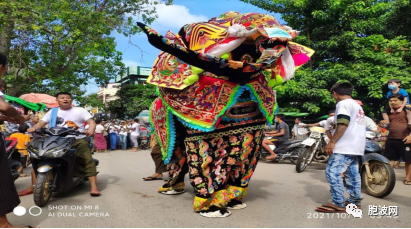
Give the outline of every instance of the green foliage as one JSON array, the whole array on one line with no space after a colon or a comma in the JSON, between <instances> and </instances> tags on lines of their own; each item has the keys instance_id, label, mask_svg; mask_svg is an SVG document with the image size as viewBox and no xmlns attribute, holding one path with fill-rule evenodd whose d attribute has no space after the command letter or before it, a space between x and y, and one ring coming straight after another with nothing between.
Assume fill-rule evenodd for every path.
<instances>
[{"instance_id":1,"label":"green foliage","mask_svg":"<svg viewBox=\"0 0 411 229\"><path fill-rule=\"evenodd\" d=\"M94 108L103 109L103 110L105 109L105 105L99 98L98 94L92 94L82 97L77 97L77 101L79 102L79 106L81 107L90 106Z\"/></svg>"},{"instance_id":2,"label":"green foliage","mask_svg":"<svg viewBox=\"0 0 411 229\"><path fill-rule=\"evenodd\" d=\"M328 91L334 83L345 81L353 83L356 87L354 97L363 101L366 114L376 117L380 117L381 108L387 105L384 95L388 92L386 85L388 79L397 78L403 80L403 87L408 87L411 80L410 56L411 34L409 13L411 9L410 1L401 0L391 1L365 0L349 0L345 1L335 0L241 0L275 13L280 13L288 25L302 32L294 41L307 46L316 51L310 62L296 72L294 79L276 87L279 105L284 110L296 109L301 112L309 112L317 116L325 113L334 107L335 103Z\"/></svg>"},{"instance_id":3,"label":"green foliage","mask_svg":"<svg viewBox=\"0 0 411 229\"><path fill-rule=\"evenodd\" d=\"M116 45L112 33L116 32L128 36L138 33L139 29L132 17L140 16L142 21L149 24L156 19L155 6L160 1L144 0L102 0L96 1L74 0L11 0L0 2L0 44L0 51L9 53L10 59L11 74L5 80L12 85L11 95L17 95L29 92L39 92L53 94L58 91L69 91L78 97L85 93L79 87L93 81L99 84L104 84L123 70L122 53L116 50ZM11 28L12 33L8 34Z\"/></svg>"},{"instance_id":4,"label":"green foliage","mask_svg":"<svg viewBox=\"0 0 411 229\"><path fill-rule=\"evenodd\" d=\"M149 109L153 101L158 97L156 93L156 87L152 85L149 84L145 85L123 85L120 90L118 90L116 94L119 98L118 100L112 101L108 104L108 109L112 114L116 114L118 118L133 118L138 115L141 111Z\"/></svg>"}]
</instances>

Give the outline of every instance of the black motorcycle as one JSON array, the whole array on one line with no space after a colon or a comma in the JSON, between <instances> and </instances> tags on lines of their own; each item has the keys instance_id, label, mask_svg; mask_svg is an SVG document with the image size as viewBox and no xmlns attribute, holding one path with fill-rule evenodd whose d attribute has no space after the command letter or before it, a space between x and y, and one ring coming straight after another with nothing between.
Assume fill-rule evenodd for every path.
<instances>
[{"instance_id":1,"label":"black motorcycle","mask_svg":"<svg viewBox=\"0 0 411 229\"><path fill-rule=\"evenodd\" d=\"M278 159L273 160L273 161L277 161L290 160L291 163L296 164L299 157L300 148L302 148L301 144L302 140L293 140L291 141L286 141L282 143L274 148L273 145L271 146L274 152L274 153L278 155ZM261 157L265 159L266 157L270 156L270 154L266 149L261 146Z\"/></svg>"},{"instance_id":2,"label":"black motorcycle","mask_svg":"<svg viewBox=\"0 0 411 229\"><path fill-rule=\"evenodd\" d=\"M365 152L364 156L360 159L360 169L362 180L362 186L366 191L369 195L380 198L387 196L391 193L395 186L396 179L394 170L390 164L390 162L387 158L382 155L383 151L383 147L377 141L373 140L376 136L374 132L367 131L366 136L366 143Z\"/></svg>"},{"instance_id":3,"label":"black motorcycle","mask_svg":"<svg viewBox=\"0 0 411 229\"><path fill-rule=\"evenodd\" d=\"M34 201L37 206L42 207L47 204L51 196L52 192L66 192L77 186L86 182L87 178L85 177L74 177L73 175L76 158L76 149L72 149L72 145L76 140L73 136L85 135L84 134L74 130L61 127L55 127L48 129L42 129L36 132L45 136L36 137L33 142L28 145L27 149L37 178L34 190ZM96 165L98 165L98 160L93 159Z\"/></svg>"}]
</instances>

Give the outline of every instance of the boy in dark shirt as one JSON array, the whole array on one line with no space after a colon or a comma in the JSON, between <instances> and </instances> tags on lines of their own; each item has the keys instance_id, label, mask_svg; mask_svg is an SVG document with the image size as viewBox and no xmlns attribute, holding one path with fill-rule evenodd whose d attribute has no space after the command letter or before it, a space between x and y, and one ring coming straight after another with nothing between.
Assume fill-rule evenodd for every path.
<instances>
[{"instance_id":1,"label":"boy in dark shirt","mask_svg":"<svg viewBox=\"0 0 411 229\"><path fill-rule=\"evenodd\" d=\"M404 101L403 95L399 94L394 94L389 97L389 102L390 106L395 111L387 113L389 120L390 125L389 130L388 138L386 142L385 147L384 156L390 160L391 166L394 166L395 161L398 161L400 157L405 161L405 165L406 175L404 182L405 185L411 185L411 133L407 125L408 121L407 114L405 110L398 111L401 107ZM384 119L381 123L385 124L387 123Z\"/></svg>"}]
</instances>

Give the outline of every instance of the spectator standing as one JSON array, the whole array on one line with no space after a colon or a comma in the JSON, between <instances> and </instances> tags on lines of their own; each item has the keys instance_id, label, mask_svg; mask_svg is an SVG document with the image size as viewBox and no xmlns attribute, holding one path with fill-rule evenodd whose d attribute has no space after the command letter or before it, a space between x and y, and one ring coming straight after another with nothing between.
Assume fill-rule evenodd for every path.
<instances>
[{"instance_id":1,"label":"spectator standing","mask_svg":"<svg viewBox=\"0 0 411 229\"><path fill-rule=\"evenodd\" d=\"M123 150L127 150L127 137L128 127L126 123L126 121L121 121L119 127L119 136L120 142L122 149Z\"/></svg>"},{"instance_id":2,"label":"spectator standing","mask_svg":"<svg viewBox=\"0 0 411 229\"><path fill-rule=\"evenodd\" d=\"M295 140L293 139L299 140L303 140L307 138L308 136L307 137L308 130L305 128L302 127L305 125L300 117L297 117L295 120L295 124L292 129L292 135L291 140Z\"/></svg>"},{"instance_id":3,"label":"spectator standing","mask_svg":"<svg viewBox=\"0 0 411 229\"><path fill-rule=\"evenodd\" d=\"M354 87L351 83L337 83L330 90L337 103L336 108L336 128L330 141L325 148L325 154L330 155L326 169L326 177L330 184L330 189L332 202L318 207L317 206L316 211L330 213L345 212L347 204L351 203L361 207L362 194L361 193L361 179L358 162L360 157L364 156L365 144L365 124L364 113L360 105L352 99L351 95ZM349 198L345 199L344 192L344 186L342 173L345 173L346 187Z\"/></svg>"},{"instance_id":4,"label":"spectator standing","mask_svg":"<svg viewBox=\"0 0 411 229\"><path fill-rule=\"evenodd\" d=\"M401 103L399 108L393 109L393 108L389 102L389 106L385 109L384 109L382 113L385 123L389 123L388 113L391 113L396 112L401 113L403 109L404 110L406 111L407 117L407 124L409 129L411 129L411 111L409 95L405 89L400 88L401 84L401 80L397 79L392 79L388 81L388 87L390 90L387 94L387 99L389 99L391 95L401 94L404 98L404 101Z\"/></svg>"},{"instance_id":5,"label":"spectator standing","mask_svg":"<svg viewBox=\"0 0 411 229\"><path fill-rule=\"evenodd\" d=\"M304 124L307 126L312 127L316 126L323 127L326 131L327 136L330 140L331 138L333 129L335 128L335 123L334 118L335 114L335 110L330 110L328 113L328 118L317 123L311 124Z\"/></svg>"},{"instance_id":6,"label":"spectator standing","mask_svg":"<svg viewBox=\"0 0 411 229\"><path fill-rule=\"evenodd\" d=\"M116 150L118 135L118 126L114 123L116 122L112 122L110 126L109 127L110 143L110 149L112 150Z\"/></svg>"},{"instance_id":7,"label":"spectator standing","mask_svg":"<svg viewBox=\"0 0 411 229\"><path fill-rule=\"evenodd\" d=\"M411 134L409 128L407 128L408 119L407 118L407 114L405 110L401 110L401 112L398 112L404 102L405 98L400 94L394 94L389 97L390 108L392 108L394 112L387 112L390 124L388 138L385 145L384 156L390 160L391 166L395 166L395 161L399 161L401 157L405 162L405 168L406 174L405 178L403 182L406 185L411 185ZM384 119L381 123L385 124L387 123Z\"/></svg>"},{"instance_id":8,"label":"spectator standing","mask_svg":"<svg viewBox=\"0 0 411 229\"><path fill-rule=\"evenodd\" d=\"M131 132L129 128L132 126L133 122L133 120L128 120L127 123L128 128L127 137L127 148L132 148L133 144L131 140Z\"/></svg>"},{"instance_id":9,"label":"spectator standing","mask_svg":"<svg viewBox=\"0 0 411 229\"><path fill-rule=\"evenodd\" d=\"M108 153L107 147L107 143L105 138L104 136L104 132L106 132L106 128L103 126L101 121L99 120L96 121L95 137L95 145L96 151L98 154L100 150L105 150L105 153Z\"/></svg>"},{"instance_id":10,"label":"spectator standing","mask_svg":"<svg viewBox=\"0 0 411 229\"><path fill-rule=\"evenodd\" d=\"M133 143L132 152L136 152L138 147L138 142L139 132L140 126L138 118L137 120L136 118L133 122L132 126L129 128L131 133L130 135L132 143Z\"/></svg>"}]
</instances>

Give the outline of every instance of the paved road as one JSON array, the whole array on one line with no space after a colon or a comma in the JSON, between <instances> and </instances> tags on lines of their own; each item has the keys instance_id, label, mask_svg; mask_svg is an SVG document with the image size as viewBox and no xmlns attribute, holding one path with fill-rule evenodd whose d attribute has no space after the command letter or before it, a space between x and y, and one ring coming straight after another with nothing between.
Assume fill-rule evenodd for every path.
<instances>
[{"instance_id":1,"label":"paved road","mask_svg":"<svg viewBox=\"0 0 411 229\"><path fill-rule=\"evenodd\" d=\"M155 191L164 181L143 181L142 177L151 175L155 167L148 151L131 152L127 151L116 151L106 154L98 154L94 156L100 160L98 183L103 196L95 198L90 197L88 184L82 186L62 195L53 195L48 206L44 207L41 215L37 216L26 215L18 217L13 214L7 215L12 223L19 225L36 225L42 227L168 227L307 227L411 227L411 186L403 186L404 171L396 169L397 181L394 191L384 199L375 198L364 194L363 209L363 218L359 219L349 218L344 214L315 214L314 208L329 201L329 188L324 173L325 164L313 164L307 171L301 174L297 174L293 165L287 163L279 164L268 163L263 161L258 164L255 174L251 180L249 192L245 200L248 206L246 209L234 211L230 217L222 219L206 219L193 212L191 206L194 194L190 185L186 189L187 193L177 196L167 196L159 194ZM399 218L371 218L368 214L368 205L375 205L398 206ZM30 184L29 178L21 178L15 182L19 192ZM21 197L21 205L28 209L33 206L32 196ZM33 209L32 213L38 213L38 209ZM91 207L95 210L85 209ZM186 184L189 184L187 177Z\"/></svg>"}]
</instances>

